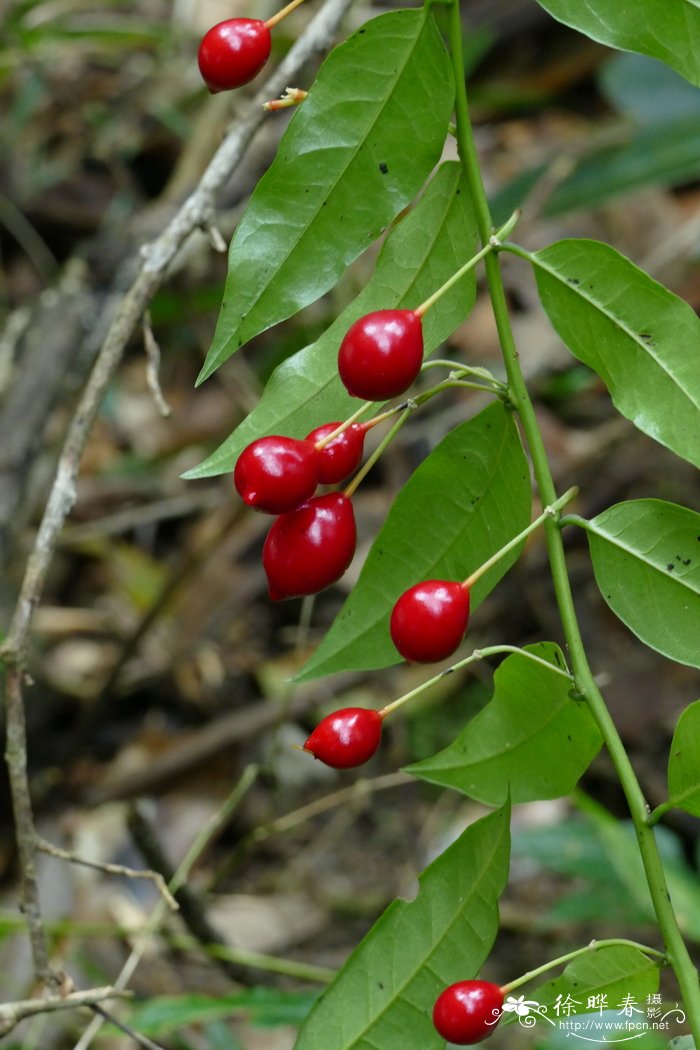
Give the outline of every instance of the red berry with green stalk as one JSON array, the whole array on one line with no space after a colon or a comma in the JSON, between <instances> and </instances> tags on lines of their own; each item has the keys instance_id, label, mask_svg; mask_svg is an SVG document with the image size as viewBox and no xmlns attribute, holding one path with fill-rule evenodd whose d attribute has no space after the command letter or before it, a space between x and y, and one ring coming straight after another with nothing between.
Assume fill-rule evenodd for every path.
<instances>
[{"instance_id":1,"label":"red berry with green stalk","mask_svg":"<svg viewBox=\"0 0 700 1050\"><path fill-rule=\"evenodd\" d=\"M356 707L349 707L337 711L325 717L308 737L303 748L325 764L335 769L344 769L356 767L368 761L376 752L380 744L382 729L382 714L376 710Z\"/></svg>"},{"instance_id":2,"label":"red berry with green stalk","mask_svg":"<svg viewBox=\"0 0 700 1050\"><path fill-rule=\"evenodd\" d=\"M335 492L310 499L297 508L278 517L271 527L264 543L262 561L267 578L270 597L274 600L317 593L339 579L347 569L354 555L356 543L356 526L351 500L343 493Z\"/></svg>"},{"instance_id":3,"label":"red berry with green stalk","mask_svg":"<svg viewBox=\"0 0 700 1050\"><path fill-rule=\"evenodd\" d=\"M288 512L299 506L313 495L319 481L319 454L313 442L282 436L272 435L258 439L247 446L239 456L234 469L234 485L246 505L263 512L277 514Z\"/></svg>"},{"instance_id":4,"label":"red berry with green stalk","mask_svg":"<svg viewBox=\"0 0 700 1050\"><path fill-rule=\"evenodd\" d=\"M323 484L334 484L339 483L352 474L359 464L362 457L367 426L356 423L352 423L326 443L327 438L342 426L341 422L330 422L315 428L305 439L317 446L319 459L319 482ZM323 443L319 449L319 443Z\"/></svg>"},{"instance_id":5,"label":"red berry with green stalk","mask_svg":"<svg viewBox=\"0 0 700 1050\"><path fill-rule=\"evenodd\" d=\"M572 488L556 501L528 526L501 548L462 582L432 579L414 585L400 595L393 608L390 619L390 634L395 647L406 660L417 663L435 662L451 656L461 643L468 625L470 609L470 594L474 584L506 555L518 546L549 517L554 515L573 498L578 489Z\"/></svg>"},{"instance_id":6,"label":"red berry with green stalk","mask_svg":"<svg viewBox=\"0 0 700 1050\"><path fill-rule=\"evenodd\" d=\"M210 28L200 42L198 53L198 63L201 74L211 94L240 87L254 79L267 62L271 51L271 41L270 30L303 1L293 0L286 7L266 21L247 18L234 18L225 20Z\"/></svg>"},{"instance_id":7,"label":"red berry with green stalk","mask_svg":"<svg viewBox=\"0 0 700 1050\"><path fill-rule=\"evenodd\" d=\"M503 989L494 983L478 980L464 980L453 984L444 989L436 1001L433 1010L433 1023L439 1034L449 1042L456 1045L471 1045L482 1041L489 1036L500 1019L504 998Z\"/></svg>"},{"instance_id":8,"label":"red berry with green stalk","mask_svg":"<svg viewBox=\"0 0 700 1050\"><path fill-rule=\"evenodd\" d=\"M468 625L470 606L470 593L463 583L443 580L428 580L415 585L402 594L394 606L390 621L390 632L393 643L401 655L409 662L420 663L437 662L453 654L462 641Z\"/></svg>"},{"instance_id":9,"label":"red berry with green stalk","mask_svg":"<svg viewBox=\"0 0 700 1050\"><path fill-rule=\"evenodd\" d=\"M416 378L421 368L424 350L422 318L443 295L499 243L498 238L511 231L517 218L516 214L484 248L458 270L419 306L415 309L387 309L371 312L355 321L342 340L338 355L338 370L343 383L350 394L371 401L387 400L405 392Z\"/></svg>"},{"instance_id":10,"label":"red berry with green stalk","mask_svg":"<svg viewBox=\"0 0 700 1050\"><path fill-rule=\"evenodd\" d=\"M390 399L404 392L414 381L420 370L423 359L423 339L421 317L415 310L378 310L358 319L350 328L341 342L338 357L338 369L341 380L351 395L371 401Z\"/></svg>"}]
</instances>

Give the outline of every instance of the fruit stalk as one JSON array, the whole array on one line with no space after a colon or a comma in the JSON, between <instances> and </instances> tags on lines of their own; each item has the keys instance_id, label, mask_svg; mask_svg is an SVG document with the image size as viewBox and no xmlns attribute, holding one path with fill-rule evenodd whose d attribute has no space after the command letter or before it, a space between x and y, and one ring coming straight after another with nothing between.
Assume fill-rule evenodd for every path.
<instances>
[{"instance_id":1,"label":"fruit stalk","mask_svg":"<svg viewBox=\"0 0 700 1050\"><path fill-rule=\"evenodd\" d=\"M470 655L438 673L387 705L379 713L383 718L434 685L446 676L454 673L479 660L495 655L516 653L543 666L549 670L565 677L574 684L573 676L567 671L532 653L513 645L495 645L472 651Z\"/></svg>"},{"instance_id":2,"label":"fruit stalk","mask_svg":"<svg viewBox=\"0 0 700 1050\"><path fill-rule=\"evenodd\" d=\"M506 555L516 547L542 524L550 520L556 520L559 511L571 501L578 493L578 488L574 486L570 488L560 497L544 509L542 513L528 526L494 554L468 577L463 581L462 586L469 591L477 581Z\"/></svg>"},{"instance_id":3,"label":"fruit stalk","mask_svg":"<svg viewBox=\"0 0 700 1050\"><path fill-rule=\"evenodd\" d=\"M588 703L606 744L628 803L657 920L667 948L667 956L676 976L695 1043L700 1047L700 986L698 975L682 936L669 894L665 873L653 831L647 824L648 807L630 760L603 697L596 684L586 655L573 601L561 534L557 522L551 520L545 523L546 540L556 598L577 684ZM541 432L518 359L498 257L495 253L488 253L483 261L509 384L511 402L520 416L531 456L536 480L543 502L551 503L555 496L555 489ZM456 85L455 105L459 154L471 192L482 243L487 244L491 235L492 222L482 179L470 118L464 75L461 16L457 0L452 1L449 14L449 49Z\"/></svg>"},{"instance_id":4,"label":"fruit stalk","mask_svg":"<svg viewBox=\"0 0 700 1050\"><path fill-rule=\"evenodd\" d=\"M305 0L290 0L292 1L264 22L268 30L271 29L286 17L301 4Z\"/></svg>"},{"instance_id":5,"label":"fruit stalk","mask_svg":"<svg viewBox=\"0 0 700 1050\"><path fill-rule=\"evenodd\" d=\"M502 240L512 232L520 218L520 211L516 211L501 228L489 237L483 248L458 270L439 288L414 311L416 315L422 318L425 314L451 287L490 253L501 246Z\"/></svg>"}]
</instances>

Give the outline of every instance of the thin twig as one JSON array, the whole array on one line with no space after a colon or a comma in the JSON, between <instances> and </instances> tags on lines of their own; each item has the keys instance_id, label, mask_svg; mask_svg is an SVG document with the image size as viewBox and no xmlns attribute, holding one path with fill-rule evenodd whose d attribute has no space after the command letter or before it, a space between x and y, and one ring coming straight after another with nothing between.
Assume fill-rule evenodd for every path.
<instances>
[{"instance_id":1,"label":"thin twig","mask_svg":"<svg viewBox=\"0 0 700 1050\"><path fill-rule=\"evenodd\" d=\"M149 865L160 872L162 881L172 882L175 876L175 868L164 850L157 833L142 804L138 803L130 808L128 819L128 827L136 845ZM211 945L226 946L226 940L215 928L210 921L200 898L188 885L183 885L178 892L178 899L181 918L197 942L207 951ZM254 983L249 974L248 969L223 956L213 955L215 959L230 979L245 985Z\"/></svg>"},{"instance_id":2,"label":"thin twig","mask_svg":"<svg viewBox=\"0 0 700 1050\"><path fill-rule=\"evenodd\" d=\"M257 778L258 768L252 765L245 769L239 781L217 812L210 818L198 834L177 869L169 884L170 891L174 894L185 884L193 867L208 845L228 822L240 802ZM114 984L117 989L125 988L139 964L151 938L159 929L166 914L165 904L161 899L155 906ZM74 1050L87 1050L104 1022L99 1016L94 1018L77 1043Z\"/></svg>"},{"instance_id":3,"label":"thin twig","mask_svg":"<svg viewBox=\"0 0 700 1050\"><path fill-rule=\"evenodd\" d=\"M125 347L153 295L166 276L170 263L194 229L210 226L218 194L242 159L251 140L266 117L262 105L270 96L281 93L313 56L325 52L331 45L350 0L328 0L234 125L213 157L194 192L185 201L159 237L140 251L140 271L123 298L110 326L68 430L53 483L26 570L5 643L0 649L0 657L5 663L7 682L7 745L6 752L22 874L22 908L27 918L36 978L55 989L61 980L50 969L45 931L42 924L36 870L36 845L26 765L26 730L22 692L27 642L35 609L41 597L61 529L75 502L78 470L91 428L108 386L122 358Z\"/></svg>"},{"instance_id":4,"label":"thin twig","mask_svg":"<svg viewBox=\"0 0 700 1050\"><path fill-rule=\"evenodd\" d=\"M60 1010L88 1007L93 1008L99 1003L110 999L130 997L131 993L111 987L102 987L67 994L19 1001L0 1005L0 1037L7 1035L16 1025L26 1018Z\"/></svg>"},{"instance_id":5,"label":"thin twig","mask_svg":"<svg viewBox=\"0 0 700 1050\"><path fill-rule=\"evenodd\" d=\"M159 374L161 355L160 348L153 332L151 320L150 311L145 311L142 320L144 347L146 354L146 376L147 384L160 414L165 418L171 417L172 409L164 397L160 383Z\"/></svg>"},{"instance_id":6,"label":"thin twig","mask_svg":"<svg viewBox=\"0 0 700 1050\"><path fill-rule=\"evenodd\" d=\"M179 909L179 905L169 890L165 879L159 871L151 870L137 870L120 864L92 861L80 856L73 852L57 846L41 838L37 838L37 850L67 862L107 873L132 879L146 879L154 882L168 907L175 912Z\"/></svg>"}]
</instances>

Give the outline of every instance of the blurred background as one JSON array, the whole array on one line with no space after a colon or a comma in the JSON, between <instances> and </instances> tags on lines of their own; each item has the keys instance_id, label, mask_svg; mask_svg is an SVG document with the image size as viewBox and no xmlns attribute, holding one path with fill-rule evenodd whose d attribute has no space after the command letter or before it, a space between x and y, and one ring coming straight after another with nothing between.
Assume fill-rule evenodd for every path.
<instances>
[{"instance_id":1,"label":"blurred background","mask_svg":"<svg viewBox=\"0 0 700 1050\"><path fill-rule=\"evenodd\" d=\"M452 676L388 724L384 746L368 766L341 775L296 750L320 716L341 705L382 706L434 672L405 666L370 674L352 673L294 688L289 681L340 608L394 494L447 428L484 406L472 392L429 406L404 430L356 495L361 549L347 576L313 602L270 603L259 559L267 521L241 507L228 476L190 483L180 478L218 446L253 406L273 368L322 332L372 273L376 246L352 265L339 287L293 319L258 337L197 390L193 386L213 334L226 272L226 258L200 235L192 237L150 305L150 332L161 352L160 383L170 414L164 417L149 387L143 334L134 337L105 400L82 463L77 503L63 532L32 635L27 694L32 785L40 834L60 846L98 861L172 870L242 776L248 788L231 818L218 830L191 874L192 901L153 940L130 985L137 995L123 1017L169 1050L290 1050L296 1027L329 977L393 897L414 895L417 874L482 808L465 799L410 780L399 768L446 745L489 697L492 668L483 665ZM0 629L6 628L69 420L117 304L136 273L139 247L156 236L198 180L219 143L256 88L209 97L195 67L198 40L211 24L236 15L270 16L275 5L216 0L11 1L2 12L0 51L0 534ZM534 0L468 0L463 4L473 116L496 221L524 206L518 240L533 249L567 235L604 239L696 307L700 306L700 93L654 60L610 51L552 21ZM511 880L502 903L502 929L484 977L503 982L563 951L613 932L656 942L646 890L629 858L624 799L604 753L585 776L578 798L517 807ZM521 359L534 397L559 488L580 486L579 513L589 516L622 499L652 495L700 509L697 474L616 414L599 379L565 350L543 316L528 267L506 258L505 272ZM665 758L679 711L699 695L698 674L649 652L618 622L597 595L582 534L568 538L571 572L589 654L652 807L665 798ZM82 987L112 983L159 895L153 882L106 875L42 855L41 885L55 958ZM560 639L541 536L534 536L520 561L475 615L466 646ZM0 997L7 1001L31 994L31 970L17 902L17 862L5 771L0 774ZM682 924L691 942L700 942L697 820L672 811L661 828ZM284 111L268 118L222 197L219 225L228 239L290 116ZM498 345L484 289L472 314L444 351L499 371ZM71 1048L88 1021L74 1012L28 1021L5 1039L9 1050ZM311 0L275 31L272 64L284 54L318 6ZM496 1031L489 1045L555 1048L544 1032ZM345 20L344 34L385 8L358 1ZM94 1045L117 1050L135 1045L129 1037L105 1027Z\"/></svg>"}]
</instances>

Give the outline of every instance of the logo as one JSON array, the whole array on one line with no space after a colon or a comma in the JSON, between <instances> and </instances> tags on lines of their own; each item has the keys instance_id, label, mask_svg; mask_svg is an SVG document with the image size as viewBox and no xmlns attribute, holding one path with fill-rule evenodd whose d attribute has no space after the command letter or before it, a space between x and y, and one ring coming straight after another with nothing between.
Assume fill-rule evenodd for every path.
<instances>
[{"instance_id":1,"label":"logo","mask_svg":"<svg viewBox=\"0 0 700 1050\"><path fill-rule=\"evenodd\" d=\"M671 1036L678 1025L685 1021L685 1014L677 1002L672 1008L663 1002L661 993L649 993L641 1006L633 995L625 995L616 1004L609 1004L607 994L595 994L578 1001L570 995L559 995L549 1006L521 996L507 996L503 1004L501 1014L513 1014L524 1028L533 1028L540 1020L565 1033L567 1037L589 1043L611 1045L630 1043L650 1032Z\"/></svg>"}]
</instances>

